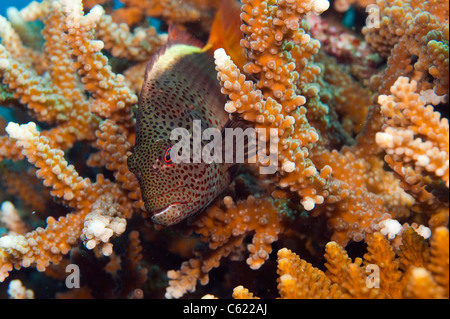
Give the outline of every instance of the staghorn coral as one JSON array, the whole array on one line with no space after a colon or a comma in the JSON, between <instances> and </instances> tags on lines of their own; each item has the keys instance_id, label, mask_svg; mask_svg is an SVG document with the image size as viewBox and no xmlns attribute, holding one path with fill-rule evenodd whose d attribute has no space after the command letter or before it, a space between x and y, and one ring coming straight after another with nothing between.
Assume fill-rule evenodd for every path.
<instances>
[{"instance_id":1,"label":"staghorn coral","mask_svg":"<svg viewBox=\"0 0 450 319\"><path fill-rule=\"evenodd\" d=\"M190 0L179 2L181 1L169 0L155 1L147 0L143 1L137 0L123 0L124 7L121 11L119 16L124 17L126 15L127 19L138 20L143 18L143 16L160 17L170 23L183 23L199 21L201 23L206 26L211 26L214 15L214 11L220 2L217 0Z\"/></svg>"},{"instance_id":2,"label":"staghorn coral","mask_svg":"<svg viewBox=\"0 0 450 319\"><path fill-rule=\"evenodd\" d=\"M448 0L421 1L407 0L403 1L387 0L378 0L376 3L379 15L377 23L363 27L362 33L366 35L367 42L381 55L388 58L386 70L373 78L374 85L381 94L386 94L399 76L407 76L417 81L419 90L434 89L437 95L443 95L448 94L449 86L448 78L449 66L449 49Z\"/></svg>"},{"instance_id":3,"label":"staghorn coral","mask_svg":"<svg viewBox=\"0 0 450 319\"><path fill-rule=\"evenodd\" d=\"M122 216L120 204L114 202L114 199L111 194L109 194L102 196L92 205L92 212L86 215L82 232L81 238L89 250L99 246L102 253L107 256L111 255L112 251L112 245L110 242L112 236L119 236L126 230L126 220Z\"/></svg>"},{"instance_id":4,"label":"staghorn coral","mask_svg":"<svg viewBox=\"0 0 450 319\"><path fill-rule=\"evenodd\" d=\"M9 231L10 234L25 234L27 231L27 227L18 214L17 210L11 202L6 201L1 204L0 211L0 220L1 224L5 226Z\"/></svg>"},{"instance_id":5,"label":"staghorn coral","mask_svg":"<svg viewBox=\"0 0 450 319\"><path fill-rule=\"evenodd\" d=\"M376 143L386 151L385 160L390 166L401 178L405 188L414 189L413 192L421 192L420 198L424 200L430 196L426 190L426 186L443 187L435 184L443 183L448 189L449 185L449 136L448 119L442 118L439 112L434 112L433 106L427 103L425 97L416 93L417 87L417 82L412 80L410 84L408 77L400 77L391 88L392 96L380 95L378 99L384 119L383 132L376 133Z\"/></svg>"},{"instance_id":6,"label":"staghorn coral","mask_svg":"<svg viewBox=\"0 0 450 319\"><path fill-rule=\"evenodd\" d=\"M114 1L47 0L34 2L20 11L9 11L8 18L0 17L0 103L15 113L0 115L2 134L0 138L1 202L14 204L18 215L3 217L0 251L0 290L6 292L16 275L37 297L82 298L153 298L208 297L265 298L448 298L448 123L439 112L448 94L448 1L379 1L381 29L364 28L365 37L341 27L337 33L326 26L337 24L332 13L315 18L329 7L326 0L242 0L241 24L244 67L239 69L224 50L215 51L218 80L228 100L224 108L232 117L252 127L267 129L266 144L277 146L276 161L259 160L256 164L243 165L227 191L205 210L184 223L167 229L156 228L148 222L136 177L128 169L126 161L134 145L134 110L147 61L167 40L167 35L148 24L147 18L159 19L163 30L166 24L184 24L188 30L200 30L199 38L209 32L219 1L123 1L124 8L114 9ZM47 292L33 286L33 276L65 283L65 266L76 262L85 277L94 279L73 290L50 287ZM367 280L373 265L378 266L380 288L367 288ZM41 37L32 37L32 21L42 21ZM350 258L345 246L357 247L357 257ZM272 163L276 163L271 174L259 174ZM30 266L42 273L19 271ZM13 211L7 203L1 212ZM370 84L365 80L375 72ZM31 28L30 37L23 36Z\"/></svg>"},{"instance_id":7,"label":"staghorn coral","mask_svg":"<svg viewBox=\"0 0 450 319\"><path fill-rule=\"evenodd\" d=\"M193 225L193 231L201 236L201 241L208 243L208 251L200 251L197 256L183 263L179 271L169 271L168 275L170 279L166 294L166 298L178 298L188 291L195 291L198 279L203 286L209 282L208 273L212 268L218 267L220 259L232 254L240 254L241 246L246 236L253 233L252 238L252 243L246 247L250 254L246 261L251 269L259 269L268 258L271 251L271 244L278 239L278 234L283 230L278 210L270 198L255 198L251 195L247 200L234 203L231 197L224 197L223 202L224 207L214 206L210 207Z\"/></svg>"},{"instance_id":8,"label":"staghorn coral","mask_svg":"<svg viewBox=\"0 0 450 319\"><path fill-rule=\"evenodd\" d=\"M357 7L365 8L369 5L371 5L375 3L377 1L373 0L337 0L335 1L334 2L334 7L337 11L341 12L345 12L346 11L353 5Z\"/></svg>"},{"instance_id":9,"label":"staghorn coral","mask_svg":"<svg viewBox=\"0 0 450 319\"><path fill-rule=\"evenodd\" d=\"M326 268L325 272L311 265L289 249L283 248L278 251L277 281L280 298L285 299L296 299L300 298L317 299L344 299L411 298L448 298L448 229L443 227L439 228L431 240L431 247L426 244L423 237L418 234L409 226L402 234L402 244L396 252L391 243L380 233L374 233L367 241L368 251L362 259L358 257L353 262L344 249L335 242L329 242L325 249ZM233 290L233 297L237 299L254 299L254 295L241 285ZM431 255L447 265L446 269L439 267L437 272L434 267L429 268L426 261ZM419 260L406 262L403 259L406 251L411 251L419 256Z\"/></svg>"},{"instance_id":10,"label":"staghorn coral","mask_svg":"<svg viewBox=\"0 0 450 319\"><path fill-rule=\"evenodd\" d=\"M240 42L246 49L246 55L249 62L243 67L243 71L255 78L255 73L259 78L254 81L247 80L230 58L221 50L216 50L216 67L222 87L222 93L227 94L230 99L225 106L226 111L254 123L257 128L273 129L276 133L266 137L278 145L278 173L273 177L276 185L299 195L301 204L305 210L318 214L324 210L330 216L329 225L335 232L333 239L345 244L350 238L357 241L363 240L365 234L373 231L372 226L389 217L387 198L382 195L387 189L374 189L371 172L376 166L380 167L378 158L364 151L365 143L371 143L370 149L374 149L374 142L363 138L357 141L360 143L345 147L339 152L326 148L333 146L335 138L332 133L342 135L344 139L351 139L343 129L343 123L330 125L337 107L331 109L332 104L326 105L319 98L319 86L311 82L327 80L326 74L321 78L321 65L314 63L314 56L318 51L320 44L305 33L309 28L306 19L301 19L305 14L306 3L299 4L294 1L281 1L276 5L269 5L262 1L246 1L243 7L243 23L244 39ZM258 21L267 21L272 24L272 36L261 37L261 32L257 25ZM318 1L308 5L312 12L324 9ZM392 178L392 174L380 168L377 172L383 175L382 179ZM406 196L398 195L405 200L399 205L410 205ZM322 66L333 72L332 66ZM361 129L362 135L367 134L368 130ZM295 23L293 12L297 12ZM260 161L259 166L268 165Z\"/></svg>"},{"instance_id":11,"label":"staghorn coral","mask_svg":"<svg viewBox=\"0 0 450 319\"><path fill-rule=\"evenodd\" d=\"M33 291L23 286L20 280L12 280L10 283L8 290L8 294L9 294L11 299L34 299L34 295Z\"/></svg>"},{"instance_id":12,"label":"staghorn coral","mask_svg":"<svg viewBox=\"0 0 450 319\"><path fill-rule=\"evenodd\" d=\"M128 25L124 23L118 24L112 21L112 17L108 15L102 15L99 20L96 30L96 37L104 42L105 48L109 50L113 56L118 57L125 58L129 60L146 61L156 50L167 41L166 35L157 34L156 28L152 27L144 28L140 27L134 29L132 34Z\"/></svg>"},{"instance_id":13,"label":"staghorn coral","mask_svg":"<svg viewBox=\"0 0 450 319\"><path fill-rule=\"evenodd\" d=\"M110 181L99 175L93 184L90 179L80 177L76 169L65 160L63 150L71 147L78 140L93 140L95 130L102 131L99 117L89 111L94 109L103 115L108 107L113 108L107 113L121 112L122 123L131 121L130 103L136 102L136 98L123 83L123 77L117 76L108 68L102 68L107 60L99 51L90 31L95 23L91 18L98 19L101 11L84 19L81 10L81 2L61 3L53 0L49 5L48 10L52 9L43 31L46 42L44 51L49 63L49 79L34 73L32 69L25 71L27 65L16 60L7 47L1 46L3 79L14 92L14 97L29 107L33 114L41 121L60 124L54 128L41 133L33 122L22 126L10 123L7 130L11 139L17 139L16 147L39 169L35 174L44 181L44 185L52 188L51 195L62 199L65 204L78 210L56 221L53 217L47 219L48 228L30 232L24 236L4 238L4 249L13 253L15 257L9 254L2 255L2 278L8 276L7 269L11 270L13 265L17 268L23 266L28 267L33 264L43 272L50 262L57 263L79 240L85 217L89 214L92 206L104 192L111 194L125 216L130 216L132 211L131 200L123 206L128 197ZM95 76L95 81L86 66L80 73L82 85L95 96L89 101L81 87L79 77L69 70L80 69L84 63L104 70L103 77ZM54 24L64 19L64 12L72 12L66 17L66 24ZM65 25L67 29L67 36L64 41L61 36ZM68 35L76 35L86 41L76 41ZM108 89L112 90L114 99L106 98ZM73 62L71 53L78 58L79 64ZM110 165L120 160L117 155ZM74 43L74 50L70 49L70 43ZM2 38L4 43L9 43L7 38ZM117 166L110 169L122 170ZM124 118L126 112L130 113Z\"/></svg>"},{"instance_id":14,"label":"staghorn coral","mask_svg":"<svg viewBox=\"0 0 450 319\"><path fill-rule=\"evenodd\" d=\"M299 193L303 197L302 204L307 210L312 210L316 204L321 204L328 198L334 198L342 196L339 185L330 181L331 170L327 165L322 171L318 171L308 156L313 143L318 142L319 136L306 117L307 109L303 106L307 100L299 93L303 90L308 94L317 95L317 87L308 84L314 81L320 68L307 60L318 51L320 44L306 33L307 25L300 28L300 17L310 11L319 13L327 9L321 1L307 3L300 5L293 1L280 1L277 6L268 6L266 1L244 1L242 18L244 23L242 27L245 36L241 43L246 49L246 55L249 62L244 67L244 72L259 78L256 84L247 79L223 50L217 50L215 54L218 77L223 88L222 93L227 94L231 100L225 105L225 110L230 113L235 113L247 121L256 122L256 127L278 129L266 132L282 152L278 156L280 179L279 184ZM274 28L265 27L271 34L263 38L261 28L266 21L270 21ZM302 61L297 70L295 55ZM318 108L317 113L325 112L319 104L313 106ZM284 56L278 53L285 51ZM300 83L304 88L298 87Z\"/></svg>"}]
</instances>

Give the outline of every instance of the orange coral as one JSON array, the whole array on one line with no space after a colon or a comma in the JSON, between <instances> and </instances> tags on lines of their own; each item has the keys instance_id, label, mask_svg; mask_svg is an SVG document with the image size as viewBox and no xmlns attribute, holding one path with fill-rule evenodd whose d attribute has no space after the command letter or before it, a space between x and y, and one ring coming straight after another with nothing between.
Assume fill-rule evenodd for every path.
<instances>
[{"instance_id":1,"label":"orange coral","mask_svg":"<svg viewBox=\"0 0 450 319\"><path fill-rule=\"evenodd\" d=\"M388 96L384 95L379 96L378 100L381 105L381 111L384 117L384 132L377 133L376 140L379 145L384 148L387 154L385 159L389 163L396 173L402 176L405 183L413 186L418 185L418 187L426 185L434 180L442 180L448 189L449 185L449 133L448 119L442 118L439 112L435 112L431 104L426 105L426 101L416 92L418 83L414 80L410 83L408 78L400 77L391 88L392 95ZM395 169L397 163L402 162L402 171ZM432 180L427 183L426 176L431 176Z\"/></svg>"},{"instance_id":2,"label":"orange coral","mask_svg":"<svg viewBox=\"0 0 450 319\"><path fill-rule=\"evenodd\" d=\"M336 285L332 285L330 281L321 270L315 268L309 263L303 260L300 260L299 256L284 248L278 251L278 268L277 272L279 276L277 280L278 284L278 288L281 298L289 299L302 298L324 298L329 297L333 298L339 294L339 292Z\"/></svg>"},{"instance_id":3,"label":"orange coral","mask_svg":"<svg viewBox=\"0 0 450 319\"><path fill-rule=\"evenodd\" d=\"M129 26L125 23L117 24L113 22L111 16L106 15L102 15L99 20L96 30L96 37L102 41L103 41L105 48L111 51L112 55L116 57L126 58L130 60L147 61L151 56L161 45L165 44L167 37L164 35L157 34L155 27L141 28L135 28L131 34Z\"/></svg>"},{"instance_id":4,"label":"orange coral","mask_svg":"<svg viewBox=\"0 0 450 319\"><path fill-rule=\"evenodd\" d=\"M427 267L433 275L434 278L438 285L444 288L444 294L448 299L449 293L449 232L448 228L440 227L435 229L435 233L431 240L430 262Z\"/></svg>"},{"instance_id":5,"label":"orange coral","mask_svg":"<svg viewBox=\"0 0 450 319\"><path fill-rule=\"evenodd\" d=\"M147 0L144 1L140 0L123 0L124 8L121 13L121 15L128 15L132 16L137 14L136 8L141 12L145 12L146 16L161 17L172 23L182 23L200 21L207 25L211 25L214 12L218 5L219 1L215 0L189 0L181 2L172 0L163 0L158 2Z\"/></svg>"},{"instance_id":6,"label":"orange coral","mask_svg":"<svg viewBox=\"0 0 450 319\"><path fill-rule=\"evenodd\" d=\"M346 197L345 192L341 192L340 184L330 179L332 171L328 165L319 172L309 158L311 146L320 139L318 133L309 123L306 117L307 110L303 105L308 101L300 92L309 97L316 96L318 88L309 84L314 81L320 69L308 60L318 51L320 44L305 33L308 29L301 19L309 11L319 13L327 9L321 1L301 4L288 1L281 1L276 5L268 6L266 1L244 1L242 18L244 23L242 27L245 37L241 42L246 50L248 62L243 69L245 73L251 74L260 80L255 83L249 81L223 51L217 50L215 54L217 74L222 86L222 93L227 94L231 100L225 105L225 110L230 113L235 113L245 120L254 122L256 127L267 129L267 140L271 140L278 145L279 153L278 158L280 177L278 183L282 187L298 193L302 198L301 202L306 210L312 210L316 204L321 204L328 199ZM311 111L318 117L326 111L320 109L321 105L310 103ZM259 30L269 20L272 28L267 28L269 35L263 37ZM283 42L291 42L292 55L278 53L285 50ZM303 61L297 65L295 61ZM268 163L259 163L264 166Z\"/></svg>"},{"instance_id":7,"label":"orange coral","mask_svg":"<svg viewBox=\"0 0 450 319\"><path fill-rule=\"evenodd\" d=\"M6 201L1 204L0 209L0 224L5 226L9 230L9 234L25 234L28 230L26 225L21 219L19 215L17 210L11 202Z\"/></svg>"},{"instance_id":8,"label":"orange coral","mask_svg":"<svg viewBox=\"0 0 450 319\"><path fill-rule=\"evenodd\" d=\"M328 87L332 95L327 102L334 108L339 116L344 130L351 135L361 133L368 114L371 103L371 98L367 88L363 87L348 74L340 65L331 58L321 53L319 57L319 61L326 65L324 72L323 79L327 86L321 90L321 94L327 93Z\"/></svg>"},{"instance_id":9,"label":"orange coral","mask_svg":"<svg viewBox=\"0 0 450 319\"><path fill-rule=\"evenodd\" d=\"M57 264L66 253L79 241L85 218L89 213L92 206L103 194L112 194L125 216L130 217L132 213L132 203L140 198L132 177L127 178L126 153L131 146L126 139L121 141L116 137L103 143L99 134L98 146L111 161L109 168L116 172L116 176L128 188L133 199L129 199L116 184L98 174L96 182L80 177L75 168L64 159L64 152L60 149L70 148L77 140L94 139L94 131L98 129L99 133L107 129L119 129L109 122L100 126L99 118L88 111L109 92L124 93L124 102L117 101L120 110L128 107L128 116L121 119L121 123L126 123L126 119L131 120L130 104L137 99L125 85L120 86L120 79L108 68L104 68L106 59L99 53L82 49L90 46L97 47L88 29L82 29L78 23L81 13L81 3L62 4L56 1L49 1L33 11L37 16L50 9L43 33L46 42L44 54L49 58L48 78L41 77L26 69L33 63L20 63L4 46L0 46L2 57L2 74L10 89L15 89L16 98L28 106L39 120L52 123L57 121L60 125L47 131L39 132L34 122L21 126L13 124L8 125L9 141L5 140L5 146L17 139L16 146L28 160L38 168L37 177L44 180L44 185L52 188L51 195L61 199L67 205L77 210L56 220L52 217L47 218L47 227L38 229L22 236L3 237L2 252L2 280L7 277L13 266L17 268L35 265L37 269L42 271L51 263ZM80 87L79 78L74 72L70 50L71 38L61 39L64 26L60 22L65 18L70 28L69 34L78 33L85 41L75 43L75 56L79 57L85 54L80 63L73 66L79 69L84 64L80 77L88 90L93 88L89 81L90 73L85 71L96 65L104 69L105 82L100 83L100 77L95 76L98 95L92 100L88 100ZM15 149L3 153L16 160ZM112 142L122 147L119 151L113 152ZM92 27L93 20L85 18L86 27ZM116 102L106 98L110 106ZM63 15L71 10L71 14ZM13 32L11 28L5 32ZM3 43L11 43L4 39Z\"/></svg>"},{"instance_id":10,"label":"orange coral","mask_svg":"<svg viewBox=\"0 0 450 319\"><path fill-rule=\"evenodd\" d=\"M13 202L19 214L1 219L7 231L0 238L0 281L8 281L13 268L33 267L58 281L64 280L64 268L73 261L83 267L83 275L96 278L95 285L88 283L59 297L122 298L165 297L204 296L214 278L214 293L233 292L233 298L256 298L265 296L291 298L448 298L448 122L438 113L448 94L448 1L380 0L381 28L364 30L369 46L387 60L386 68L380 67L370 85L360 77L352 77L349 65L331 58L318 40L312 38L307 15L325 11L329 5L327 0L243 0L241 17L243 37L236 51L243 50L244 67L238 68L224 50L215 51L218 79L228 100L224 108L234 118L254 127L267 129L264 142L276 149L275 158L259 158L257 165L244 165L226 193L204 211L175 227L155 230L146 220L138 182L125 165L135 140L133 111L142 82L147 59L166 41L168 35L160 34L145 21L150 17L162 20L162 24L181 24L204 35L209 32L219 1L147 1L123 0L124 7L115 11L112 1L46 0L9 13L8 20L0 16L0 103L16 112L1 116L0 153L3 191L0 198L8 211L8 201ZM35 19L43 21L41 40L23 36ZM41 192L29 178L31 173L43 182L47 198ZM363 47L367 44L355 33L338 41L352 38ZM35 272L21 272L25 287ZM351 242L355 258L350 258L344 247ZM272 248L289 247L278 251L278 271ZM43 226L34 230L35 220ZM260 174L265 168L271 174ZM327 41L325 33L319 41Z\"/></svg>"},{"instance_id":11,"label":"orange coral","mask_svg":"<svg viewBox=\"0 0 450 319\"><path fill-rule=\"evenodd\" d=\"M388 240L380 233L376 233L369 237L367 244L368 246L368 253L364 257L364 264L366 267L370 265L375 265L379 266L379 284L380 292L388 295L389 293L397 291L398 287L397 286L402 274L399 270L399 262L395 258L395 253Z\"/></svg>"},{"instance_id":12,"label":"orange coral","mask_svg":"<svg viewBox=\"0 0 450 319\"><path fill-rule=\"evenodd\" d=\"M236 299L259 299L258 297L254 297L252 293L247 289L242 286L238 286L233 289L233 298Z\"/></svg>"},{"instance_id":13,"label":"orange coral","mask_svg":"<svg viewBox=\"0 0 450 319\"><path fill-rule=\"evenodd\" d=\"M51 198L50 194L43 189L45 188L39 187L40 183L35 174L35 170L30 170L26 172L4 171L0 179L5 187L5 191L10 194L22 198L24 202L27 207L41 213L46 211L46 205ZM27 179L29 183L23 183L22 180Z\"/></svg>"},{"instance_id":14,"label":"orange coral","mask_svg":"<svg viewBox=\"0 0 450 319\"><path fill-rule=\"evenodd\" d=\"M369 5L373 4L377 1L375 0L336 0L334 3L334 7L337 11L341 12L345 12L349 9L351 5L355 5L358 7L366 8Z\"/></svg>"},{"instance_id":15,"label":"orange coral","mask_svg":"<svg viewBox=\"0 0 450 319\"><path fill-rule=\"evenodd\" d=\"M13 265L18 268L22 267L28 267L35 263L37 270L44 271L50 262L58 264L63 255L68 253L72 246L78 242L85 217L89 211L93 203L101 194L111 192L115 198L123 197L120 190L113 184L101 176L97 176L97 180L94 184L88 178L81 178L72 165L68 164L63 158L64 154L61 150L53 149L49 146L49 140L39 134L34 123L19 126L11 124L6 128L12 138L17 139L19 144L28 160L39 168L36 175L44 180L44 185L52 187L51 195L61 198L70 206L78 209L78 213L73 213L61 218L57 221L49 216L46 229L40 228L23 236L17 236L3 237L1 267L2 271L1 275L3 279L8 276L8 271L12 270Z\"/></svg>"},{"instance_id":16,"label":"orange coral","mask_svg":"<svg viewBox=\"0 0 450 319\"><path fill-rule=\"evenodd\" d=\"M4 81L14 93L14 98L18 99L31 110L38 120L51 123L61 124L47 133L54 143L63 149L70 147L78 140L92 137L94 127L98 121L95 117L89 116L88 105L84 93L78 88L78 80L74 72L67 44L60 37L62 30L59 22L62 17L62 11L55 9L48 17L47 24L43 31L43 37L48 40L44 48L45 59L48 63L48 69L50 81L46 77L38 76L29 68L31 61L22 61L9 51L5 51L6 47L0 47L0 53L2 57L2 65ZM4 32L13 32L8 29Z\"/></svg>"},{"instance_id":17,"label":"orange coral","mask_svg":"<svg viewBox=\"0 0 450 319\"><path fill-rule=\"evenodd\" d=\"M96 132L97 139L95 145L99 151L99 152L93 154L87 162L87 165L96 166L100 164L95 161L100 159L105 162L104 164L106 168L113 172L116 180L127 193L128 198L132 200L136 209L143 209L144 205L143 201L142 201L138 182L134 174L129 171L127 165L127 158L130 154L131 144L128 140L129 139L133 140L133 137L128 137L122 128L110 120L105 120ZM132 215L126 215L125 217L129 218ZM113 145L116 147L111 147ZM126 213L131 214L131 212Z\"/></svg>"},{"instance_id":18,"label":"orange coral","mask_svg":"<svg viewBox=\"0 0 450 319\"><path fill-rule=\"evenodd\" d=\"M325 264L327 271L323 272L310 264L288 249L284 248L278 251L278 288L281 298L287 299L304 298L365 298L448 298L448 249L444 247L444 252L439 253L438 263L447 263L447 269L440 268L435 274L433 267L429 268L425 265L411 264L407 265L403 262L403 272L399 268L400 260L390 242L380 233L374 233L367 241L368 253L364 255L364 260L357 258L352 262L343 248L334 242L330 242L326 245ZM414 229L410 228L402 234L403 243L401 247L403 252L414 249L414 245L419 247L425 245L424 238L415 233ZM433 245L448 245L448 229L442 228L432 237L431 254L437 253ZM232 295L236 298L253 298L253 294L240 285L234 289L240 292ZM415 235L415 245L407 239Z\"/></svg>"},{"instance_id":19,"label":"orange coral","mask_svg":"<svg viewBox=\"0 0 450 319\"><path fill-rule=\"evenodd\" d=\"M203 286L209 282L208 273L212 268L218 267L221 259L240 252L243 241L247 235L252 234L252 243L247 246L250 255L246 260L248 265L253 269L258 269L267 260L272 249L271 244L277 240L279 234L282 230L281 218L275 205L270 198L256 198L251 196L245 201L240 201L236 203L229 197L224 197L222 205L215 205L209 208L193 225L193 231L201 236L202 241L209 244L209 251L189 260L183 263L179 271L169 271L168 275L170 279L166 294L167 298L177 298L189 291L195 291L197 278Z\"/></svg>"},{"instance_id":20,"label":"orange coral","mask_svg":"<svg viewBox=\"0 0 450 319\"><path fill-rule=\"evenodd\" d=\"M62 10L67 13L63 27L65 32L64 39L70 46L72 50L72 54L76 57L77 61L74 65L82 78L85 89L91 93L94 99L90 106L90 111L102 117L107 117L112 119L119 123L130 123L131 112L131 108L137 101L137 97L124 83L124 76L113 73L106 65L108 60L100 51L105 47L103 42L95 39L92 31L95 27L104 12L103 8L99 6L95 6L88 15L83 15L82 6L81 1L62 1ZM60 5L57 1L54 6Z\"/></svg>"},{"instance_id":21,"label":"orange coral","mask_svg":"<svg viewBox=\"0 0 450 319\"><path fill-rule=\"evenodd\" d=\"M420 90L434 89L438 95L448 94L449 84L448 80L449 64L449 52L448 47L449 37L448 14L448 0L419 1L409 0L398 1L392 0L377 0L377 12L379 21L375 21L373 25L365 26L362 31L366 36L366 41L382 55L388 58L387 62L388 66L383 73L374 77L373 82L382 95L388 93L389 89L400 76L414 77L418 82ZM433 79L432 83L428 80L428 76Z\"/></svg>"}]
</instances>

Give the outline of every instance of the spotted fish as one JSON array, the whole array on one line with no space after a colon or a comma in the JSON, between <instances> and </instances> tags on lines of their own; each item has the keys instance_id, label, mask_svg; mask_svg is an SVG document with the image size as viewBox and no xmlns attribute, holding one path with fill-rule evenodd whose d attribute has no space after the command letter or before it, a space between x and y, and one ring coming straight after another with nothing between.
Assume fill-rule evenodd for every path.
<instances>
[{"instance_id":1,"label":"spotted fish","mask_svg":"<svg viewBox=\"0 0 450 319\"><path fill-rule=\"evenodd\" d=\"M173 225L200 211L214 200L229 184L232 177L233 165L222 163L175 163L172 149L175 142L169 138L174 128L184 128L192 134L194 120L200 120L202 130L213 127L221 130L230 123L228 114L223 110L227 99L221 93L211 49L218 45L212 43L210 39L221 39L217 32L223 32L224 24L230 22L223 15L230 15L230 6L223 3L228 1L223 1L214 23L208 44L204 47L187 35L175 28L170 29L168 43L153 56L148 63L136 113L136 142L132 155L128 157L128 167L138 178L146 210L151 214L151 218L154 223L165 226ZM237 12L238 26L235 22L227 27L239 28L239 11ZM240 36L233 35L228 38L238 40ZM237 2L233 0L232 9ZM223 37L227 36L224 32Z\"/></svg>"}]
</instances>

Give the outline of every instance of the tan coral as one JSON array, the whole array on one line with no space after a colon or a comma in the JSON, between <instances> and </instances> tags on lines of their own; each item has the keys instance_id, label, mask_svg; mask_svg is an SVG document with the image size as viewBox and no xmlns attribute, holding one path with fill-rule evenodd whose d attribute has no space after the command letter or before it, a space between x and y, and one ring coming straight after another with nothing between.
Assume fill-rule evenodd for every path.
<instances>
[{"instance_id":1,"label":"tan coral","mask_svg":"<svg viewBox=\"0 0 450 319\"><path fill-rule=\"evenodd\" d=\"M417 82L401 76L391 88L391 95L381 95L378 99L384 119L384 132L377 133L376 138L377 144L384 148L387 154L385 158L397 174L403 177L404 182L412 186L416 185L422 186L432 183L426 181L425 176L429 176L434 180L442 180L449 188L449 131L448 120L441 117L440 113L434 111L432 105L426 103L417 92ZM415 174L409 177L396 168L393 163L402 163L402 169L410 168Z\"/></svg>"},{"instance_id":2,"label":"tan coral","mask_svg":"<svg viewBox=\"0 0 450 319\"><path fill-rule=\"evenodd\" d=\"M167 289L166 297L179 298L187 292L195 291L197 278L203 286L209 281L208 272L213 268L218 267L221 259L241 249L244 239L247 235L252 234L252 243L247 246L250 255L247 259L247 264L253 269L259 269L268 258L272 250L271 244L276 241L283 228L278 210L270 198L256 198L250 195L247 200L234 202L231 197L225 197L222 205L212 205L195 223L193 231L201 236L201 240L209 244L210 251L183 263L179 271L169 271L168 275L171 280Z\"/></svg>"},{"instance_id":3,"label":"tan coral","mask_svg":"<svg viewBox=\"0 0 450 319\"><path fill-rule=\"evenodd\" d=\"M419 90L434 89L438 95L448 94L449 86L448 78L449 66L449 51L448 47L449 35L448 19L445 14L448 10L448 0L435 0L431 5L426 1L405 0L400 2L393 0L378 0L377 7L378 21L364 27L362 32L366 35L366 40L377 52L388 58L386 70L373 78L374 85L384 94L388 93L389 89L400 76L414 77L418 82ZM429 82L428 77L429 75L433 80ZM442 8L441 12L436 8ZM417 57L417 61L413 60Z\"/></svg>"},{"instance_id":4,"label":"tan coral","mask_svg":"<svg viewBox=\"0 0 450 319\"><path fill-rule=\"evenodd\" d=\"M364 299L383 298L417 298L421 299L436 298L445 298L446 292L448 294L448 249L444 248L444 252L439 254L433 262L436 267L403 264L407 268L399 269L400 259L396 254L394 247L381 233L374 233L367 241L368 253L364 255L364 259L357 257L353 262L348 256L347 252L335 242L330 242L325 246L326 273L308 263L290 250L282 247L278 252L278 276L277 280L280 297L289 299L302 298L360 298ZM448 228L441 227L433 236L432 243L432 249L438 245L448 244ZM412 234L408 231L403 233L403 242L402 251L412 250L411 241L405 242ZM239 286L234 288L248 297L254 296L245 288ZM414 245L424 246L424 239L419 236ZM426 250L423 254L430 254ZM437 274L431 269L436 269ZM438 266L440 263L443 267ZM410 226L410 230L414 231Z\"/></svg>"},{"instance_id":5,"label":"tan coral","mask_svg":"<svg viewBox=\"0 0 450 319\"><path fill-rule=\"evenodd\" d=\"M0 280L19 275L27 287L35 271L19 271L31 266L62 282L65 277L64 269L74 258L93 266L82 271L87 276L89 271L100 280L65 296L86 297L152 298L163 297L169 268L181 267L168 273L167 297L204 295L214 275L215 295L232 288L242 279L244 286L235 287L234 298L265 296L297 298L448 298L448 200L445 167L448 145L448 129L427 104L442 105L448 92L448 56L445 45L448 41L448 1L378 0L383 18L381 28L367 33L371 47L387 59L387 68L380 67L370 86L349 74L348 66L337 67L317 38L313 40L306 16L326 10L327 0L245 0L242 4L242 47L246 64L240 69L220 50L216 59L222 90L230 99L224 107L234 117L255 127L268 129L264 142L278 148L272 161L263 158L255 165L245 165L224 196L187 222L168 229L155 229L141 218L143 204L137 182L125 163L135 139L133 113L148 57L165 41L165 37L147 26L147 18L160 18L164 24L186 24L187 29L208 33L219 1L139 1L130 0L119 10L101 1L46 0L32 4L0 21L0 102L14 112L6 120L22 123L31 119L37 125L7 126L1 117L0 156L2 173L13 167L0 178L3 189L17 189L9 194L0 193L1 201L10 200L25 213L22 220L26 227L17 234L10 233L0 237ZM107 241L121 234L114 221L131 229L126 247L114 244L110 257L82 251L83 227L100 220L91 230L101 230L95 246L111 247ZM23 35L35 19L43 23L42 38L31 46ZM395 141L413 141L401 146L408 154L377 144L377 134L389 134ZM49 197L33 203L35 183L29 176L36 173ZM286 249L279 250L279 277L273 267L273 247L289 247L303 258ZM360 256L349 258L344 245L359 240ZM411 80L390 91L399 75L407 75ZM266 289L267 280L280 287L280 291ZM427 152L436 147L439 151L410 156L409 151ZM316 268L317 260L325 261L325 270ZM380 106L371 98L384 94ZM45 226L29 231L34 221ZM361 35L346 36L342 39L356 39ZM417 90L411 90L413 81L417 81ZM333 11L322 19L334 18ZM258 174L266 168L271 174ZM412 131L409 137L401 131ZM105 4L104 10L97 3Z\"/></svg>"},{"instance_id":6,"label":"tan coral","mask_svg":"<svg viewBox=\"0 0 450 319\"><path fill-rule=\"evenodd\" d=\"M7 131L11 138L18 140L18 144L23 150L23 154L39 169L36 174L40 178L44 180L44 185L52 188L51 195L63 199L67 205L78 209L78 212L69 214L56 220L52 217L47 218L47 229L39 228L21 237L20 251L13 247L13 251L9 251L9 245L10 241L4 240L7 244L2 245L2 258L1 262L3 271L12 269L12 265L19 268L35 265L38 270L43 271L51 263L59 263L63 255L68 253L73 245L78 242L81 232L85 216L89 213L93 201L104 193L111 192L120 198L121 192L115 185L101 176L97 176L97 180L94 184L87 178L80 177L73 165L69 165L64 158L64 151L53 149L49 146L49 141L46 137L42 137L37 130L35 123L31 123L20 126L14 123L8 124ZM6 271L1 274L3 280L8 275ZM10 242L15 242L17 236Z\"/></svg>"}]
</instances>

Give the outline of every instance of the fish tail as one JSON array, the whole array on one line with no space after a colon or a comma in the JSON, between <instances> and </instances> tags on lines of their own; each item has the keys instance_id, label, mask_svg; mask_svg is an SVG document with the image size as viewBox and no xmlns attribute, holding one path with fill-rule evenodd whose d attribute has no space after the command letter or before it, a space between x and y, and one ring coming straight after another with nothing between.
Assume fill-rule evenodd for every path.
<instances>
[{"instance_id":1,"label":"fish tail","mask_svg":"<svg viewBox=\"0 0 450 319\"><path fill-rule=\"evenodd\" d=\"M207 45L202 49L206 51L215 51L216 49L223 48L241 70L246 61L243 49L240 45L240 41L242 37L242 33L240 29L241 22L240 15L240 2L235 0L221 0L220 4L213 23Z\"/></svg>"}]
</instances>

